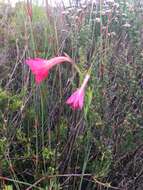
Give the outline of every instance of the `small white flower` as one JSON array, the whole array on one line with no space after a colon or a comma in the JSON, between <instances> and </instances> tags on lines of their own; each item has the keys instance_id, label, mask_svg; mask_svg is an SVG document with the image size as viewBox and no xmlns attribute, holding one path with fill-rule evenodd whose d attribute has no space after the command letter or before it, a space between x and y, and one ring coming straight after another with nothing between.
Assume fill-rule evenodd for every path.
<instances>
[{"instance_id":1,"label":"small white flower","mask_svg":"<svg viewBox=\"0 0 143 190\"><path fill-rule=\"evenodd\" d=\"M98 23L100 23L100 18L96 18L95 21Z\"/></svg>"},{"instance_id":2,"label":"small white flower","mask_svg":"<svg viewBox=\"0 0 143 190\"><path fill-rule=\"evenodd\" d=\"M118 3L114 3L114 5L117 9L119 6L119 4Z\"/></svg>"},{"instance_id":3,"label":"small white flower","mask_svg":"<svg viewBox=\"0 0 143 190\"><path fill-rule=\"evenodd\" d=\"M105 0L106 3L115 3L115 1L113 0Z\"/></svg>"},{"instance_id":4,"label":"small white flower","mask_svg":"<svg viewBox=\"0 0 143 190\"><path fill-rule=\"evenodd\" d=\"M116 33L115 32L111 32L111 36L116 36Z\"/></svg>"},{"instance_id":5,"label":"small white flower","mask_svg":"<svg viewBox=\"0 0 143 190\"><path fill-rule=\"evenodd\" d=\"M62 15L68 15L69 13L69 11L64 11L63 10Z\"/></svg>"},{"instance_id":6,"label":"small white flower","mask_svg":"<svg viewBox=\"0 0 143 190\"><path fill-rule=\"evenodd\" d=\"M123 24L125 25L121 25L126 28L130 28L132 26L128 23Z\"/></svg>"}]
</instances>

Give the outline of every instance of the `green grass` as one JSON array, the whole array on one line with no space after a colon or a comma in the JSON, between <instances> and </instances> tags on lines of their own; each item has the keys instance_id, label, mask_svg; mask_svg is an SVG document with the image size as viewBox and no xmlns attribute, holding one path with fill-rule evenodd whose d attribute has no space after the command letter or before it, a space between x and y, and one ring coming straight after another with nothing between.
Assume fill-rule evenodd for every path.
<instances>
[{"instance_id":1,"label":"green grass","mask_svg":"<svg viewBox=\"0 0 143 190\"><path fill-rule=\"evenodd\" d=\"M142 44L142 18L139 4L135 1L121 1L117 0L115 5L109 4L109 8L110 12L103 14L104 10L104 5L101 0L99 5L95 7L94 4L90 4L72 9L72 7L62 9L59 7L51 8L48 4L45 9L36 5L32 5L32 19L28 16L26 4L20 2L8 17L5 13L0 18L0 38L1 42L0 47L0 135L0 188L3 190L27 190L34 189L47 190L51 189L58 190L62 189L67 190L82 190L101 189L103 190L108 188L115 189L126 187L131 190L129 181L135 177L136 170L130 173L129 164L133 164L132 158L128 160L128 166L123 159L130 154L133 158L142 144L143 137L142 136L142 118L143 104L142 100L143 80L143 70L142 63L143 59ZM66 53L74 60L76 67L66 64L55 67L49 74L48 78L39 86L35 85L34 77L24 62L26 58L40 57L46 59L63 54ZM84 107L82 111L72 111L65 103L67 99L81 84L85 75L89 70L91 76L88 85L86 89ZM124 167L128 176L124 177L118 174L123 172ZM141 173L139 167L137 173ZM125 184L122 184L123 177ZM137 155L139 160L141 155ZM138 166L139 161L134 167ZM126 25L126 22L132 26Z\"/></svg>"}]
</instances>

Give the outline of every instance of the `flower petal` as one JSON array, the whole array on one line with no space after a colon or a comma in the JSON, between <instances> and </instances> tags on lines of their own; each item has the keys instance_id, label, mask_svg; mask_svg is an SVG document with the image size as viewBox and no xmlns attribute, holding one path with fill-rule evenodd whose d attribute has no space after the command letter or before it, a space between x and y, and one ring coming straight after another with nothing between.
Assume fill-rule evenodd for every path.
<instances>
[{"instance_id":1,"label":"flower petal","mask_svg":"<svg viewBox=\"0 0 143 190\"><path fill-rule=\"evenodd\" d=\"M84 91L82 91L80 95L79 102L79 108L82 109L83 108L84 100Z\"/></svg>"},{"instance_id":2,"label":"flower petal","mask_svg":"<svg viewBox=\"0 0 143 190\"><path fill-rule=\"evenodd\" d=\"M82 90L81 92L81 89L76 90L71 96L70 96L66 102L68 104L69 104L70 107L74 110L78 109L82 109L84 100L84 91Z\"/></svg>"},{"instance_id":3,"label":"flower petal","mask_svg":"<svg viewBox=\"0 0 143 190\"><path fill-rule=\"evenodd\" d=\"M48 60L47 65L50 70L53 66L54 66L58 64L60 64L64 62L68 62L72 63L73 62L71 58L66 56L58 56L60 57L55 57Z\"/></svg>"},{"instance_id":4,"label":"flower petal","mask_svg":"<svg viewBox=\"0 0 143 190\"><path fill-rule=\"evenodd\" d=\"M70 96L66 102L68 104L70 104L74 102L76 98L78 91L79 90L76 91Z\"/></svg>"},{"instance_id":5,"label":"flower petal","mask_svg":"<svg viewBox=\"0 0 143 190\"><path fill-rule=\"evenodd\" d=\"M35 75L36 84L40 84L44 79L48 77L48 71L46 70L47 71L43 70L45 71L38 73L40 74Z\"/></svg>"},{"instance_id":6,"label":"flower petal","mask_svg":"<svg viewBox=\"0 0 143 190\"><path fill-rule=\"evenodd\" d=\"M34 58L36 59L32 59L26 60L26 64L29 65L30 68L32 72L35 76L36 82L38 84L48 76L48 71L47 67L45 63L46 60L39 58Z\"/></svg>"}]
</instances>

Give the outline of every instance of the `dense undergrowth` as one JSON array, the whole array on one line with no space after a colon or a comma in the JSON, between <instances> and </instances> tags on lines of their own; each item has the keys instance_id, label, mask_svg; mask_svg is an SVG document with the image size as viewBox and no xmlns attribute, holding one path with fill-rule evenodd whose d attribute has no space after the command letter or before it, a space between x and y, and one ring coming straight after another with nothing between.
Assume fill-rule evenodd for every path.
<instances>
[{"instance_id":1,"label":"dense undergrowth","mask_svg":"<svg viewBox=\"0 0 143 190\"><path fill-rule=\"evenodd\" d=\"M143 186L142 158L143 154L143 55L143 17L141 1L117 0L114 2L102 3L104 2L82 4L76 3L66 8L59 6L52 8L47 3L45 8L29 3L17 3L16 7L12 8L8 5L1 4L0 7L0 185L2 190L31 190L29 189L54 190L65 189L72 190L88 190L95 189L99 190L112 189L141 190ZM43 81L41 85L36 85L33 76L25 63L25 59L29 58L38 57L48 59L55 56L64 55L66 52L74 61L82 73L81 75L70 65L64 64L56 67L50 72L47 80ZM65 104L66 100L73 91L80 86L83 77L89 68L91 68L91 75L86 92L84 107L82 111L74 111Z\"/></svg>"}]
</instances>

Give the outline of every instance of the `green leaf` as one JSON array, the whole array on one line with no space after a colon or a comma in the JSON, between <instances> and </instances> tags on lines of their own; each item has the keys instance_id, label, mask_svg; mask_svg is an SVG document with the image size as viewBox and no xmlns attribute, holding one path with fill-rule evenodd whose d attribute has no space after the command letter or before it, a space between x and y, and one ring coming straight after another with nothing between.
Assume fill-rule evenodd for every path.
<instances>
[{"instance_id":1,"label":"green leaf","mask_svg":"<svg viewBox=\"0 0 143 190\"><path fill-rule=\"evenodd\" d=\"M6 185L3 190L13 190L13 186L11 185Z\"/></svg>"}]
</instances>

